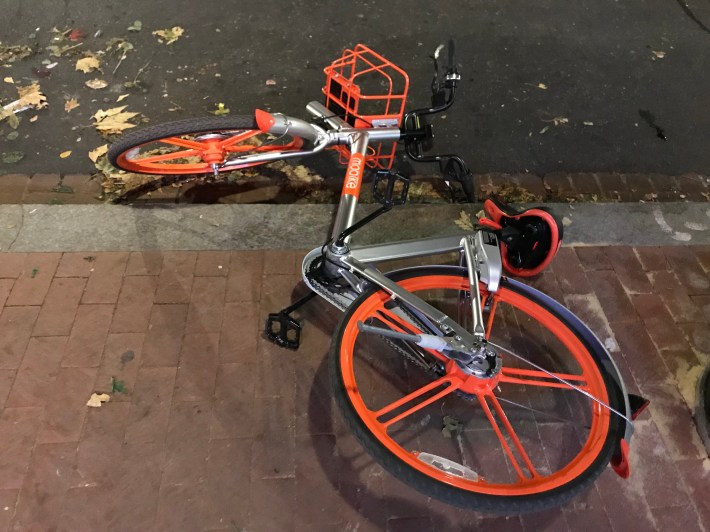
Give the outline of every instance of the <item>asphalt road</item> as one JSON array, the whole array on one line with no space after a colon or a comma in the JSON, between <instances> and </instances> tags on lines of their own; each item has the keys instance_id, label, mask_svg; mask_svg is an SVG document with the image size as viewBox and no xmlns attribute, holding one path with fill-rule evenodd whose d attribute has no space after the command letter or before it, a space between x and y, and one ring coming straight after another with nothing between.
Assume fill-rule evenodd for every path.
<instances>
[{"instance_id":1,"label":"asphalt road","mask_svg":"<svg viewBox=\"0 0 710 532\"><path fill-rule=\"evenodd\" d=\"M428 102L431 65L428 57L438 44L454 36L464 80L456 106L436 128L441 147L461 153L476 173L529 171L533 173L607 171L677 174L688 172L710 173L710 0L598 0L594 2L465 0L364 2L235 2L174 0L170 2L66 0L62 2L0 0L3 19L0 40L4 45L27 44L39 50L35 55L0 69L1 78L12 77L16 86L38 79L50 105L45 110L22 113L17 138L8 141L9 125L0 124L0 152L23 152L24 158L15 164L0 164L0 173L33 172L88 173L93 169L85 154L103 142L91 126L91 114L115 106L118 95L129 94L121 103L153 123L205 114L221 102L235 114L249 114L256 107L305 117L305 103L321 97L322 68L346 48L362 41L403 67L411 77L410 104L419 106ZM109 52L101 57L103 72L85 74L73 68L78 56L51 58L45 48L51 44L51 29L81 28L87 35L76 51L103 51L112 37L127 38L134 48L116 69L119 56ZM184 35L171 45L160 44L151 31L178 25L184 28ZM0 101L5 105L17 97L12 84L0 82ZM94 91L83 84L96 76L107 81L107 88ZM74 97L81 107L65 112L65 100ZM58 62L47 77L37 78L47 73L44 59ZM143 24L139 32L126 30L137 19ZM138 85L127 90L123 83L137 80ZM59 153L70 150L73 154L61 160Z\"/></svg>"}]
</instances>

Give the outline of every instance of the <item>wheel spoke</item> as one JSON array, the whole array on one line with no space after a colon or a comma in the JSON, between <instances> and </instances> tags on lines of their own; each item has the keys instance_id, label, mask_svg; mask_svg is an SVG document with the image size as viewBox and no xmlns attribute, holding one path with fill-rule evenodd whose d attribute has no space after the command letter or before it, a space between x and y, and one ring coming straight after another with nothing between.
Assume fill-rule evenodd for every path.
<instances>
[{"instance_id":1,"label":"wheel spoke","mask_svg":"<svg viewBox=\"0 0 710 532\"><path fill-rule=\"evenodd\" d=\"M409 403L413 402L439 387L446 386L445 389L430 397L415 404L403 412L392 418L383 422L382 425L388 427L396 423L447 395L459 388L462 383L457 379L445 376L428 384L375 412L374 415L378 419Z\"/></svg>"},{"instance_id":2,"label":"wheel spoke","mask_svg":"<svg viewBox=\"0 0 710 532\"><path fill-rule=\"evenodd\" d=\"M496 397L492 395L485 396L479 393L477 396L486 416L493 428L506 454L510 460L521 482L523 482L535 477L539 476L534 467L527 453L523 447L515 431L509 421ZM491 410L486 399L490 400L508 435L516 449L529 473L529 477L525 475L522 469L518 459L514 454Z\"/></svg>"},{"instance_id":3,"label":"wheel spoke","mask_svg":"<svg viewBox=\"0 0 710 532\"><path fill-rule=\"evenodd\" d=\"M183 138L179 137L168 137L160 140L159 142L166 144L173 145L196 150L202 150L205 146L201 142Z\"/></svg>"},{"instance_id":4,"label":"wheel spoke","mask_svg":"<svg viewBox=\"0 0 710 532\"><path fill-rule=\"evenodd\" d=\"M199 155L199 150L189 149L170 153L151 156L139 159L132 159L138 161L143 164L148 163L152 163L166 161L188 157L192 156Z\"/></svg>"},{"instance_id":5,"label":"wheel spoke","mask_svg":"<svg viewBox=\"0 0 710 532\"><path fill-rule=\"evenodd\" d=\"M502 382L532 386L568 389L574 389L561 381L563 380L574 383L581 390L587 390L586 383L586 378L582 375L575 375L563 373L546 373L542 371L522 369L510 367L503 367L500 378L500 382Z\"/></svg>"},{"instance_id":6,"label":"wheel spoke","mask_svg":"<svg viewBox=\"0 0 710 532\"><path fill-rule=\"evenodd\" d=\"M248 150L243 150L233 149L236 148L234 144L240 143L246 140L262 133L260 130L247 130L232 136L219 142L217 145L220 148L231 148L226 151L241 151L254 150L256 146L250 145L238 148L246 148Z\"/></svg>"}]
</instances>

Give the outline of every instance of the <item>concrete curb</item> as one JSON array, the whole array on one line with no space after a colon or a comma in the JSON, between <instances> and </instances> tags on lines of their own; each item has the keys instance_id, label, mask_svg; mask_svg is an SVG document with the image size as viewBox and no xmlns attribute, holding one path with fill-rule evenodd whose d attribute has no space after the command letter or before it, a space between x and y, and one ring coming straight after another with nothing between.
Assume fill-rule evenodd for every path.
<instances>
[{"instance_id":1,"label":"concrete curb","mask_svg":"<svg viewBox=\"0 0 710 532\"><path fill-rule=\"evenodd\" d=\"M321 244L328 234L335 206L329 205L181 205L144 207L109 205L0 205L0 247L2 251L23 252L55 251L180 250L307 249ZM565 245L710 245L710 204L706 203L585 203L572 205L556 204L555 211L565 220ZM464 233L455 223L462 211L473 218L480 207L476 205L408 205L393 210L361 230L354 241L363 244ZM371 205L362 205L359 216L376 209Z\"/></svg>"}]
</instances>

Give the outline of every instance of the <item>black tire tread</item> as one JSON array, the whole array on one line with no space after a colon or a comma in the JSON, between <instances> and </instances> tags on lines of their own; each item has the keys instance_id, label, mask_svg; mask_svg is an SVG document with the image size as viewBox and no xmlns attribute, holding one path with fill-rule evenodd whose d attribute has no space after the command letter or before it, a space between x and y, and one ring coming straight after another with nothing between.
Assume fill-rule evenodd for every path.
<instances>
[{"instance_id":1,"label":"black tire tread","mask_svg":"<svg viewBox=\"0 0 710 532\"><path fill-rule=\"evenodd\" d=\"M120 168L117 158L123 153L139 145L169 137L194 133L234 129L257 129L256 121L254 116L238 115L228 116L197 117L158 124L132 131L122 136L119 140L112 144L107 154L108 160L113 166Z\"/></svg>"}]
</instances>

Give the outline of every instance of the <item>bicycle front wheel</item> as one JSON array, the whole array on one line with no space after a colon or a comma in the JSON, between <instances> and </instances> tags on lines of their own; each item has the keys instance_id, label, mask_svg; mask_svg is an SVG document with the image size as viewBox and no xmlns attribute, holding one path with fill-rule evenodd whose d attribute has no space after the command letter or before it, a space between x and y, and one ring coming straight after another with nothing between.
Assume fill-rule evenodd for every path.
<instances>
[{"instance_id":1,"label":"bicycle front wheel","mask_svg":"<svg viewBox=\"0 0 710 532\"><path fill-rule=\"evenodd\" d=\"M107 158L115 167L131 172L164 175L174 175L212 173L213 164L220 165L236 157L245 155L297 151L304 147L305 141L299 137L287 135L276 136L260 131L253 116L236 116L192 118L148 127L128 133L110 147ZM252 163L221 169L219 171L228 171L257 165Z\"/></svg>"},{"instance_id":2,"label":"bicycle front wheel","mask_svg":"<svg viewBox=\"0 0 710 532\"><path fill-rule=\"evenodd\" d=\"M557 312L547 299L504 280L496 293L489 293L481 286L489 346L499 355L497 366L489 375L471 375L439 352L370 332L360 332L358 322L410 334L433 333L426 320L379 288L364 293L349 307L338 328L331 349L331 376L335 397L348 425L365 449L390 473L427 495L461 507L495 513L524 513L561 505L591 485L609 461L622 429L622 419L600 404L550 375L561 378L616 410L623 409L623 397L612 376L604 368L604 347L586 342L582 322ZM393 277L399 284L466 326L471 322L470 288L466 272L460 269L422 268L400 272Z\"/></svg>"}]
</instances>

